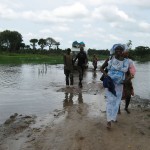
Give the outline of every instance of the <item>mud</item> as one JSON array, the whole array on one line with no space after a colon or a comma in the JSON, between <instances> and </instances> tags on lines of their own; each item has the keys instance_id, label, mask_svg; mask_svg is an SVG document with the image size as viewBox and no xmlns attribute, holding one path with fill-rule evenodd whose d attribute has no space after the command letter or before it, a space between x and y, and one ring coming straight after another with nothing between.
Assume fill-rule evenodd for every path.
<instances>
[{"instance_id":1,"label":"mud","mask_svg":"<svg viewBox=\"0 0 150 150\"><path fill-rule=\"evenodd\" d=\"M10 116L0 127L0 150L111 150L149 150L150 128L150 113L149 100L141 100L139 96L132 97L130 108L131 114L127 114L124 110L124 101L122 101L121 108L121 113L118 117L118 122L112 124L112 129L107 131L106 124L106 120L105 101L104 90L101 82L94 81L92 82L83 82L83 88L78 88L77 83L72 87L67 88L56 85L54 88L58 94L61 92L65 93L65 97L63 101L63 109L56 109L51 113L48 114L43 117L29 116L18 114L16 113Z\"/></svg>"}]
</instances>

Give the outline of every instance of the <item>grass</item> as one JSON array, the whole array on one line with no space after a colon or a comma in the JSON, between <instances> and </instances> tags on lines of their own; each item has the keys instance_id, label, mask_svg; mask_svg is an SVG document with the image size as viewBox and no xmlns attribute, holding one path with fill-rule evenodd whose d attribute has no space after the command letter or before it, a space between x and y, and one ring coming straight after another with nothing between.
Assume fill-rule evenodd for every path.
<instances>
[{"instance_id":1,"label":"grass","mask_svg":"<svg viewBox=\"0 0 150 150\"><path fill-rule=\"evenodd\" d=\"M46 55L30 54L21 54L9 53L7 54L0 54L0 64L45 64L43 63L50 64L62 64L63 62L63 56L61 55Z\"/></svg>"},{"instance_id":2,"label":"grass","mask_svg":"<svg viewBox=\"0 0 150 150\"><path fill-rule=\"evenodd\" d=\"M46 64L44 63L49 64L63 64L63 56L61 53L60 55L56 54L43 55L39 54L26 54L10 53L0 53L0 64ZM150 61L150 55L143 57L139 57L135 56L134 59L135 60L139 62L145 62ZM104 60L108 58L110 56L104 55L97 55L99 61L100 60ZM93 56L88 56L89 61L92 61Z\"/></svg>"}]
</instances>

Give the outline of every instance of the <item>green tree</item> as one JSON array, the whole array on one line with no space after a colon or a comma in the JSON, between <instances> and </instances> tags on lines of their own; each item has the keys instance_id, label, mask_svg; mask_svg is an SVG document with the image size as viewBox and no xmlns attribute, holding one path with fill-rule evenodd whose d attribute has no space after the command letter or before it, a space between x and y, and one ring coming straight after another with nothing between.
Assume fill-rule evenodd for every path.
<instances>
[{"instance_id":1,"label":"green tree","mask_svg":"<svg viewBox=\"0 0 150 150\"><path fill-rule=\"evenodd\" d=\"M35 50L37 45L35 44L38 43L38 39L31 39L30 42L32 44L30 44L33 48L33 50Z\"/></svg>"},{"instance_id":2,"label":"green tree","mask_svg":"<svg viewBox=\"0 0 150 150\"><path fill-rule=\"evenodd\" d=\"M150 48L148 47L143 46L139 46L135 48L135 54L138 56L142 57L150 54Z\"/></svg>"},{"instance_id":3,"label":"green tree","mask_svg":"<svg viewBox=\"0 0 150 150\"><path fill-rule=\"evenodd\" d=\"M46 43L49 48L50 51L51 47L55 45L56 43L56 42L53 38L49 37L46 39Z\"/></svg>"},{"instance_id":4,"label":"green tree","mask_svg":"<svg viewBox=\"0 0 150 150\"><path fill-rule=\"evenodd\" d=\"M25 49L30 49L30 45L25 45Z\"/></svg>"},{"instance_id":5,"label":"green tree","mask_svg":"<svg viewBox=\"0 0 150 150\"><path fill-rule=\"evenodd\" d=\"M46 45L47 44L45 39L39 39L38 44L41 48L43 51L43 49Z\"/></svg>"},{"instance_id":6,"label":"green tree","mask_svg":"<svg viewBox=\"0 0 150 150\"><path fill-rule=\"evenodd\" d=\"M18 51L20 48L21 44L23 40L22 41L22 36L19 32L15 31L12 31L6 30L2 32L0 32L0 47L2 47L10 51L10 52L14 51Z\"/></svg>"},{"instance_id":7,"label":"green tree","mask_svg":"<svg viewBox=\"0 0 150 150\"><path fill-rule=\"evenodd\" d=\"M55 44L58 51L60 43L61 42L56 42Z\"/></svg>"},{"instance_id":8,"label":"green tree","mask_svg":"<svg viewBox=\"0 0 150 150\"><path fill-rule=\"evenodd\" d=\"M26 45L24 44L26 43L20 43L20 48L24 49Z\"/></svg>"}]
</instances>

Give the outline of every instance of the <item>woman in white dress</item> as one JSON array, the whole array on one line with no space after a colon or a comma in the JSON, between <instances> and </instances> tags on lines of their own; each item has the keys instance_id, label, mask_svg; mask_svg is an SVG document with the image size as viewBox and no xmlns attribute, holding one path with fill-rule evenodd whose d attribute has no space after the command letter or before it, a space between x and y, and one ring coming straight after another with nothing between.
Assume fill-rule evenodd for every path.
<instances>
[{"instance_id":1,"label":"woman in white dress","mask_svg":"<svg viewBox=\"0 0 150 150\"><path fill-rule=\"evenodd\" d=\"M115 55L109 60L107 64L105 63L102 65L100 69L104 76L108 76L112 79L115 86L116 96L110 91L109 92L108 88L105 89L106 101L106 105L107 123L107 128L110 129L111 127L111 121L117 122L117 117L119 106L121 102L122 95L123 89L123 81L125 78L125 74L127 71L129 66L129 62L128 59L125 59L122 54L125 50L125 46L121 44L115 44L112 48L110 53ZM107 74L104 69L105 68L106 68L107 66L108 72Z\"/></svg>"}]
</instances>

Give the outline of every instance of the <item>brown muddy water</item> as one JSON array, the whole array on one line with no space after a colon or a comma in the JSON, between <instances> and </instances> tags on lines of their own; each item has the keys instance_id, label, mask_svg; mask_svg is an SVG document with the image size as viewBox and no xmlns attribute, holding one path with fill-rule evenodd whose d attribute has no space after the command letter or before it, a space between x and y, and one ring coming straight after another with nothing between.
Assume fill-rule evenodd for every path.
<instances>
[{"instance_id":1,"label":"brown muddy water","mask_svg":"<svg viewBox=\"0 0 150 150\"><path fill-rule=\"evenodd\" d=\"M90 105L96 109L95 114L90 115L95 115L101 112L105 112L105 102L100 100L105 96L101 93L104 93L104 89L102 88L102 84L100 80L101 73L98 69L94 72L90 61L89 66L84 75L83 85L83 89L78 88L78 74L75 70L74 77L75 83L73 88L65 88L65 78L63 69L63 65L18 65L0 65L0 124L4 122L9 116L15 113L31 115L34 114L38 116L42 116L51 113L55 110L60 110L65 109L66 106L71 105L76 105L85 104ZM133 81L134 88L135 90L135 94L140 96L141 98L150 99L150 63L146 63L142 64L135 63L137 70L135 78ZM100 61L98 64L98 68L104 62Z\"/></svg>"}]
</instances>

